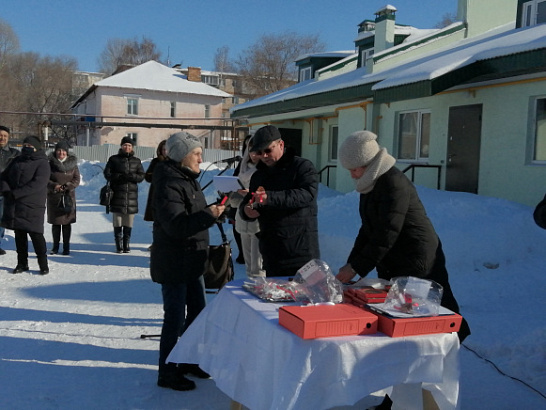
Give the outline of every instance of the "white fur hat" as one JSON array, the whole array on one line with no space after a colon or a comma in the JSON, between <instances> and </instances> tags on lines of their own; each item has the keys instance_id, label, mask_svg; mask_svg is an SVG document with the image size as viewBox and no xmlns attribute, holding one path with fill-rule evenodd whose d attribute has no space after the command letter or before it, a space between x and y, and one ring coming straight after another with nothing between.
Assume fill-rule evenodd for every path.
<instances>
[{"instance_id":1,"label":"white fur hat","mask_svg":"<svg viewBox=\"0 0 546 410\"><path fill-rule=\"evenodd\" d=\"M376 141L377 135L369 131L357 131L347 137L340 147L338 157L342 166L349 170L368 165L379 152L380 148Z\"/></svg>"},{"instance_id":2,"label":"white fur hat","mask_svg":"<svg viewBox=\"0 0 546 410\"><path fill-rule=\"evenodd\" d=\"M167 156L171 159L177 162L181 162L192 150L198 147L202 147L202 144L198 138L186 132L182 131L171 135L167 140L165 147L167 152Z\"/></svg>"}]
</instances>

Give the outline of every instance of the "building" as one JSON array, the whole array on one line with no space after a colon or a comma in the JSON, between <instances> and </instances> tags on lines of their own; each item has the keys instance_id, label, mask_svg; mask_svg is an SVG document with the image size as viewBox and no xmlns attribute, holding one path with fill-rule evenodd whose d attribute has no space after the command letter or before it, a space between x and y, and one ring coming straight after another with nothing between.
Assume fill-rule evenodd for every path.
<instances>
[{"instance_id":1,"label":"building","mask_svg":"<svg viewBox=\"0 0 546 410\"><path fill-rule=\"evenodd\" d=\"M537 204L546 190L546 26L545 0L458 0L457 21L444 28L424 30L395 23L396 7L389 5L377 11L374 20L365 20L359 24L354 53L339 55L335 61L326 61L323 55L310 55L298 60L301 82L289 88L237 106L231 109L232 118L247 122L253 129L269 123L277 126L286 140L321 170L322 182L337 190L347 192L355 188L348 172L337 167L337 150L344 138L354 131L365 129L378 133L380 144L397 158L397 163L418 185L503 198L529 205Z\"/></svg>"},{"instance_id":2,"label":"building","mask_svg":"<svg viewBox=\"0 0 546 410\"><path fill-rule=\"evenodd\" d=\"M153 61L149 61L134 67L125 67L109 77L94 83L71 107L79 124L77 138L78 145L86 145L119 144L123 136L130 136L135 140L137 145L155 147L172 133L185 129L203 140L205 148L221 148L227 131L230 139L234 129L231 120L222 116L222 105L224 100L232 95L202 82L199 68L189 69L188 75L184 75L177 70Z\"/></svg>"}]
</instances>

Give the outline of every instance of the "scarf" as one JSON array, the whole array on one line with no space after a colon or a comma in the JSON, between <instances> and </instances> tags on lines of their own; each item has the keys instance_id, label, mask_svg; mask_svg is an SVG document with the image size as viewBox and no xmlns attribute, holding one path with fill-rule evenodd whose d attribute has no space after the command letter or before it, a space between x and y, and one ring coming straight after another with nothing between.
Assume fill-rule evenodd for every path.
<instances>
[{"instance_id":1,"label":"scarf","mask_svg":"<svg viewBox=\"0 0 546 410\"><path fill-rule=\"evenodd\" d=\"M396 163L396 159L389 154L385 148L381 148L379 152L368 165L363 175L359 179L355 180L356 189L358 193L364 194L370 192L373 188L378 178L389 170Z\"/></svg>"}]
</instances>

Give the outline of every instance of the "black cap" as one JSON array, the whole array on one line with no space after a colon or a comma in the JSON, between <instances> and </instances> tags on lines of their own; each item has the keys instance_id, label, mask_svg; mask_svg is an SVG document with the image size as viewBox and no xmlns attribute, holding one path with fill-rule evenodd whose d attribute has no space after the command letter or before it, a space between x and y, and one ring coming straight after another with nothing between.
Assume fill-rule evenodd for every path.
<instances>
[{"instance_id":1,"label":"black cap","mask_svg":"<svg viewBox=\"0 0 546 410\"><path fill-rule=\"evenodd\" d=\"M23 141L24 145L25 143L31 145L35 148L36 152L37 151L42 149L42 145L40 139L36 136L27 136Z\"/></svg>"},{"instance_id":2,"label":"black cap","mask_svg":"<svg viewBox=\"0 0 546 410\"><path fill-rule=\"evenodd\" d=\"M278 129L272 125L268 125L261 128L257 130L252 139L252 149L251 147L250 152L261 151L269 146L272 142L277 140L282 139L281 135Z\"/></svg>"}]
</instances>

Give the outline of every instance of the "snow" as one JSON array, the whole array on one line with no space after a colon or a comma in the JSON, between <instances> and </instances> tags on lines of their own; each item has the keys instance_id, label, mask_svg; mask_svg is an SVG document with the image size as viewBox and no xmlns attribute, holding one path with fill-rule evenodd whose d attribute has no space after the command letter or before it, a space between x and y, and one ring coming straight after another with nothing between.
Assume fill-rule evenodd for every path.
<instances>
[{"instance_id":1,"label":"snow","mask_svg":"<svg viewBox=\"0 0 546 410\"><path fill-rule=\"evenodd\" d=\"M13 275L10 270L17 265L13 231L7 231L2 246L8 253L0 258L3 270L0 275L0 408L13 409L228 409L231 400L216 387L213 380L196 379L197 389L187 393L156 387L159 338L140 339L141 334L159 334L162 321L161 288L150 280L148 267L151 224L142 220L149 185L144 181L140 186L140 213L135 217L131 254L115 254L111 219L98 204L98 192L104 181L100 163L82 162L80 168L84 182L77 190L78 221L73 226L72 251L70 256L49 256L50 275L40 277L34 253L29 258L31 272ZM485 409L546 408L546 339L545 299L546 231L537 227L532 218L532 208L504 200L463 193L446 192L418 187L419 194L443 242L452 287L473 332L461 348L460 409ZM358 195L354 192L343 194L321 186L319 197L319 224L322 258L335 271L344 263L359 226L357 211ZM218 170L208 170L200 181L205 185ZM218 229L211 228L211 242L219 243ZM244 278L243 265L236 265L236 278ZM216 199L211 187L206 190L208 201ZM46 225L46 240L51 243L50 225ZM225 224L226 231L231 238L231 225Z\"/></svg>"}]
</instances>

